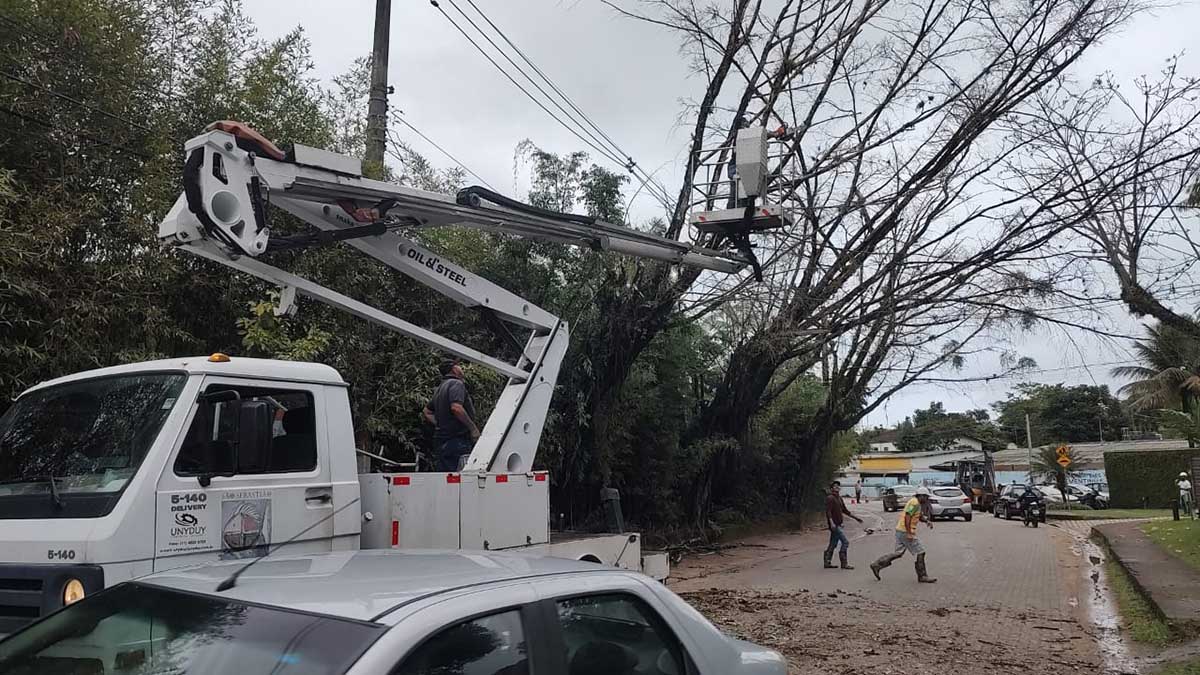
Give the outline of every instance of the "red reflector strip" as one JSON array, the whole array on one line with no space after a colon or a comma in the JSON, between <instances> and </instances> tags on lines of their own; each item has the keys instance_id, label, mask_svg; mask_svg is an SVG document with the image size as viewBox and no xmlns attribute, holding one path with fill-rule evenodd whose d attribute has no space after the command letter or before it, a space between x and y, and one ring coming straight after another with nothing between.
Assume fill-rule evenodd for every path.
<instances>
[{"instance_id":1,"label":"red reflector strip","mask_svg":"<svg viewBox=\"0 0 1200 675\"><path fill-rule=\"evenodd\" d=\"M543 473L536 473L535 476L535 481L539 482L543 482L547 480L547 474Z\"/></svg>"},{"instance_id":2,"label":"red reflector strip","mask_svg":"<svg viewBox=\"0 0 1200 675\"><path fill-rule=\"evenodd\" d=\"M409 476L394 476L393 479L393 485L410 485L411 479Z\"/></svg>"},{"instance_id":3,"label":"red reflector strip","mask_svg":"<svg viewBox=\"0 0 1200 675\"><path fill-rule=\"evenodd\" d=\"M398 546L399 525L398 521L394 520L392 521L391 538L391 542L393 547Z\"/></svg>"},{"instance_id":4,"label":"red reflector strip","mask_svg":"<svg viewBox=\"0 0 1200 675\"><path fill-rule=\"evenodd\" d=\"M449 484L461 483L461 476L457 474L448 474L446 477L446 482Z\"/></svg>"},{"instance_id":5,"label":"red reflector strip","mask_svg":"<svg viewBox=\"0 0 1200 675\"><path fill-rule=\"evenodd\" d=\"M496 483L508 483L508 475L500 474L495 477Z\"/></svg>"}]
</instances>

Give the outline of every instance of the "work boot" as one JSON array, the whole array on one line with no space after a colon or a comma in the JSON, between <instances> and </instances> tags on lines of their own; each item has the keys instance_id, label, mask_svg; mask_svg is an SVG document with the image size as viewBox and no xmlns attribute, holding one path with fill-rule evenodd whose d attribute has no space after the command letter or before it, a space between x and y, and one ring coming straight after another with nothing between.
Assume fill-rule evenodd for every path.
<instances>
[{"instance_id":1,"label":"work boot","mask_svg":"<svg viewBox=\"0 0 1200 675\"><path fill-rule=\"evenodd\" d=\"M832 563L833 549L828 550L824 551L824 562L823 569L835 569L835 567Z\"/></svg>"},{"instance_id":2,"label":"work boot","mask_svg":"<svg viewBox=\"0 0 1200 675\"><path fill-rule=\"evenodd\" d=\"M840 568L844 570L852 570L855 568L848 563L848 555L847 550L843 549L839 551Z\"/></svg>"},{"instance_id":3,"label":"work boot","mask_svg":"<svg viewBox=\"0 0 1200 675\"><path fill-rule=\"evenodd\" d=\"M923 553L918 555L914 565L919 583L936 583L937 579L928 576L925 561L925 554Z\"/></svg>"},{"instance_id":4,"label":"work boot","mask_svg":"<svg viewBox=\"0 0 1200 675\"><path fill-rule=\"evenodd\" d=\"M899 558L901 554L886 554L878 559L870 565L870 569L877 580L881 580L880 574L880 570L890 566L893 561Z\"/></svg>"}]
</instances>

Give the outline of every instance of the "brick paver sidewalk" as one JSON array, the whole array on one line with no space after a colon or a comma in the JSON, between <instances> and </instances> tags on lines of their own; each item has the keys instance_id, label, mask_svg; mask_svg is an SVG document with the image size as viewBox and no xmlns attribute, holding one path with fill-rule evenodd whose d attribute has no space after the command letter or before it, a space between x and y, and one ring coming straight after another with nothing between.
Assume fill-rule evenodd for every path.
<instances>
[{"instance_id":1,"label":"brick paver sidewalk","mask_svg":"<svg viewBox=\"0 0 1200 675\"><path fill-rule=\"evenodd\" d=\"M1200 624L1200 572L1186 563L1170 554L1148 537L1135 521L1102 525L1095 528L1107 542L1116 559L1125 569L1142 592L1153 602L1168 621Z\"/></svg>"}]
</instances>

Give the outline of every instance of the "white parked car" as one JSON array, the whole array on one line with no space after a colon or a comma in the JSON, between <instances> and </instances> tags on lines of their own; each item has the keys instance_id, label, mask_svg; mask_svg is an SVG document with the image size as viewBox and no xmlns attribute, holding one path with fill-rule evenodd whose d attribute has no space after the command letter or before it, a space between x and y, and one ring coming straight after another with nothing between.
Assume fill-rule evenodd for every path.
<instances>
[{"instance_id":1,"label":"white parked car","mask_svg":"<svg viewBox=\"0 0 1200 675\"><path fill-rule=\"evenodd\" d=\"M642 574L591 563L516 553L372 550L261 559L224 592L232 574L247 565L246 560L220 562L157 573L92 594L29 625L0 642L0 671L8 675L47 675L85 673L323 673L511 675L608 673L614 675L787 674L786 661L776 652L725 636L665 586Z\"/></svg>"},{"instance_id":2,"label":"white parked car","mask_svg":"<svg viewBox=\"0 0 1200 675\"><path fill-rule=\"evenodd\" d=\"M941 518L950 519L961 517L969 523L972 519L972 510L971 499L957 486L936 486L929 489L931 493L929 500L931 519Z\"/></svg>"},{"instance_id":3,"label":"white parked car","mask_svg":"<svg viewBox=\"0 0 1200 675\"><path fill-rule=\"evenodd\" d=\"M1060 504L1069 503L1073 504L1078 503L1079 499L1068 489L1065 502L1061 491L1054 485L1040 485L1035 487L1043 496L1045 500L1048 504Z\"/></svg>"}]
</instances>

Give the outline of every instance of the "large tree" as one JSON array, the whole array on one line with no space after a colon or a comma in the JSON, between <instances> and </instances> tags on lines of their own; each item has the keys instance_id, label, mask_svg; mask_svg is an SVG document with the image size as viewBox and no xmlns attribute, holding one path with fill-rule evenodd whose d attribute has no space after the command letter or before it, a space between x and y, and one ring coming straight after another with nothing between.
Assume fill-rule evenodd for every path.
<instances>
[{"instance_id":1,"label":"large tree","mask_svg":"<svg viewBox=\"0 0 1200 675\"><path fill-rule=\"evenodd\" d=\"M1076 385L1023 383L1017 385L1005 400L992 404L998 413L998 421L1005 434L1014 442L1024 446L1026 439L1026 415L1029 419L1030 434L1036 446L1066 442L1099 442L1102 429L1104 440L1121 440L1123 429L1131 426L1130 418L1118 399L1113 396L1106 385Z\"/></svg>"},{"instance_id":2,"label":"large tree","mask_svg":"<svg viewBox=\"0 0 1200 675\"><path fill-rule=\"evenodd\" d=\"M687 173L667 233L684 235L688 209L726 206L723 173L730 159L727 149L740 123L787 127L768 197L795 213L795 225L756 242L767 269L764 284L712 282L693 273L647 275L637 287L636 315L614 308L612 317L637 326L635 337L651 332L677 297L688 316L705 316L733 293L757 309L754 330L732 349L724 375L692 434L695 439L725 438L692 498L697 521L722 496L713 479L738 471L738 454L754 414L789 382L780 373L818 372L831 392L802 445L806 450L793 469L810 480L831 437L851 427L894 392L970 356L998 324L1050 317L1035 311L1056 280L1030 275L1030 261L1053 254L1043 247L1078 218L1063 208L1077 197L1068 191L1048 195L1041 185L1011 180L1012 160L1025 152L1018 114L1034 106L1035 94L1057 84L1089 48L1124 24L1140 5L1110 0L1009 2L931 1L915 5L876 0L824 3L739 1L730 6L659 0L620 10L677 31L707 85L695 106ZM638 345L631 340L619 343L626 358Z\"/></svg>"},{"instance_id":3,"label":"large tree","mask_svg":"<svg viewBox=\"0 0 1200 675\"><path fill-rule=\"evenodd\" d=\"M1140 364L1113 368L1113 375L1131 381L1118 391L1127 396L1129 408L1135 413L1157 417L1169 429L1181 431L1191 447L1195 445L1200 414L1200 339L1191 333L1167 324L1146 327L1146 339L1134 343L1134 349ZM1193 321L1192 317L1184 315L1184 320Z\"/></svg>"},{"instance_id":4,"label":"large tree","mask_svg":"<svg viewBox=\"0 0 1200 675\"><path fill-rule=\"evenodd\" d=\"M897 427L898 435L895 446L902 452L911 452L937 450L949 450L955 448L959 439L968 438L980 441L986 449L993 451L1003 448L1005 444L997 430L990 422L988 413L984 410L973 410L965 412L947 412L941 402L932 402L927 409L917 410Z\"/></svg>"}]
</instances>

